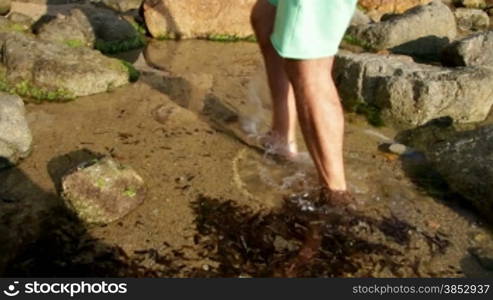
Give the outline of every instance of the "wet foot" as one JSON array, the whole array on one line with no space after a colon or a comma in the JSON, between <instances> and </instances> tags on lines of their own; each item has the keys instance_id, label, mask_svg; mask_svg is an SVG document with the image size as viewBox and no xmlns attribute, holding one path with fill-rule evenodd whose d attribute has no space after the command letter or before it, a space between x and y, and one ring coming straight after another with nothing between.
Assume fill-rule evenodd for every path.
<instances>
[{"instance_id":1,"label":"wet foot","mask_svg":"<svg viewBox=\"0 0 493 300\"><path fill-rule=\"evenodd\" d=\"M321 202L326 203L332 206L337 207L346 207L352 209L356 209L360 204L350 191L343 191L331 190L323 186L320 190L320 195L319 197Z\"/></svg>"},{"instance_id":2,"label":"wet foot","mask_svg":"<svg viewBox=\"0 0 493 300\"><path fill-rule=\"evenodd\" d=\"M270 131L263 135L258 138L260 146L265 149L268 154L279 156L291 161L296 161L299 157L300 153L298 151L296 142L294 141L287 142L280 138L278 134L276 134Z\"/></svg>"}]
</instances>

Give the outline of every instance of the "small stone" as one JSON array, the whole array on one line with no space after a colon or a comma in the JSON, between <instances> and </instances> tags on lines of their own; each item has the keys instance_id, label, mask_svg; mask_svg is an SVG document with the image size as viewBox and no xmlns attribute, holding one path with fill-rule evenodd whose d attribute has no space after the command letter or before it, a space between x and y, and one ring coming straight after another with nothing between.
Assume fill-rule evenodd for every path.
<instances>
[{"instance_id":1,"label":"small stone","mask_svg":"<svg viewBox=\"0 0 493 300\"><path fill-rule=\"evenodd\" d=\"M203 270L207 272L210 270L210 266L206 264L205 263L202 267Z\"/></svg>"},{"instance_id":2,"label":"small stone","mask_svg":"<svg viewBox=\"0 0 493 300\"><path fill-rule=\"evenodd\" d=\"M389 150L393 153L398 155L402 155L408 152L408 147L404 145L396 143L389 146Z\"/></svg>"}]
</instances>

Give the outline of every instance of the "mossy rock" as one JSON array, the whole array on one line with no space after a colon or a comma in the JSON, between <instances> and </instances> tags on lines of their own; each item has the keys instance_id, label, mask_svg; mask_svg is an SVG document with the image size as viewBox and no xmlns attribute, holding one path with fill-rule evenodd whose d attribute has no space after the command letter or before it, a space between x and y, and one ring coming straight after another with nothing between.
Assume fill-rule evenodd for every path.
<instances>
[{"instance_id":1,"label":"mossy rock","mask_svg":"<svg viewBox=\"0 0 493 300\"><path fill-rule=\"evenodd\" d=\"M99 225L111 223L123 217L143 203L146 193L146 188L143 180L132 168L123 165L109 158L104 158L100 160L92 160L81 166L68 175L64 177L62 183L63 191L62 195L68 207L73 210L78 217L86 223Z\"/></svg>"}]
</instances>

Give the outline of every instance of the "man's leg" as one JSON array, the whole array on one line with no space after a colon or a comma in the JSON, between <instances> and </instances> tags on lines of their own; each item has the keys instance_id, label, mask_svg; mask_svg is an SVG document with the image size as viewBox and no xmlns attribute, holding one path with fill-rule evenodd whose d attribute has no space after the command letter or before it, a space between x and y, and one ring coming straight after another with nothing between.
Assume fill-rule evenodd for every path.
<instances>
[{"instance_id":1,"label":"man's leg","mask_svg":"<svg viewBox=\"0 0 493 300\"><path fill-rule=\"evenodd\" d=\"M296 108L293 91L284 67L284 62L272 45L270 38L273 31L274 23L276 15L276 7L272 5L266 0L259 0L254 7L251 16L251 20L261 51L263 55L273 104L272 128L266 142L283 155L291 157L296 155L297 151L296 138L296 123L297 119L296 112Z\"/></svg>"},{"instance_id":2,"label":"man's leg","mask_svg":"<svg viewBox=\"0 0 493 300\"><path fill-rule=\"evenodd\" d=\"M318 59L305 60L285 59L286 71L293 86L296 99L296 105L300 123L305 142L318 170L322 183L332 191L347 191L343 160L343 150L344 118L340 100L332 77L333 57Z\"/></svg>"}]
</instances>

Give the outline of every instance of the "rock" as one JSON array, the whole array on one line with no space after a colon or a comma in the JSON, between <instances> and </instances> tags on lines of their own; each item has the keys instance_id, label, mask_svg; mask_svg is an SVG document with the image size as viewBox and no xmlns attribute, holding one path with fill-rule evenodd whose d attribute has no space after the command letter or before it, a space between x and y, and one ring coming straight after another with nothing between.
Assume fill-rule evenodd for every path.
<instances>
[{"instance_id":1,"label":"rock","mask_svg":"<svg viewBox=\"0 0 493 300\"><path fill-rule=\"evenodd\" d=\"M90 21L86 14L79 9L73 9L68 16L60 14L55 18L39 27L38 32L38 37L41 39L54 42L62 43L72 47L79 47L81 46L94 47L96 37Z\"/></svg>"},{"instance_id":2,"label":"rock","mask_svg":"<svg viewBox=\"0 0 493 300\"><path fill-rule=\"evenodd\" d=\"M434 57L438 56L440 52L451 40L455 38L457 33L455 17L450 9L444 4L438 0L434 0L430 4L413 8L403 14L378 23L374 23L366 25L352 26L349 28L348 33L351 37L366 47L376 50L390 49L394 53L406 54L424 57Z\"/></svg>"},{"instance_id":3,"label":"rock","mask_svg":"<svg viewBox=\"0 0 493 300\"><path fill-rule=\"evenodd\" d=\"M458 8L454 13L457 20L457 25L460 30L465 32L472 31L476 31L487 30L490 24L490 20L488 14L482 10L476 9Z\"/></svg>"},{"instance_id":4,"label":"rock","mask_svg":"<svg viewBox=\"0 0 493 300\"><path fill-rule=\"evenodd\" d=\"M347 107L354 108L360 105L369 105L379 108L383 117L388 120L394 120L400 123L413 126L421 125L438 118L449 117L458 123L466 123L482 121L487 117L493 104L493 87L491 83L493 79L493 71L489 69L473 67L453 69L415 63L411 58L402 56L369 54L355 54L342 51L336 56L334 77L343 101Z\"/></svg>"},{"instance_id":5,"label":"rock","mask_svg":"<svg viewBox=\"0 0 493 300\"><path fill-rule=\"evenodd\" d=\"M144 0L102 0L101 2L107 6L119 12L126 12L132 10L139 9L141 6Z\"/></svg>"},{"instance_id":6,"label":"rock","mask_svg":"<svg viewBox=\"0 0 493 300\"><path fill-rule=\"evenodd\" d=\"M359 9L356 9L351 21L351 26L366 25L370 23L371 23L371 19L365 13Z\"/></svg>"},{"instance_id":7,"label":"rock","mask_svg":"<svg viewBox=\"0 0 493 300\"><path fill-rule=\"evenodd\" d=\"M457 133L445 141L435 144L426 150L426 155L434 167L443 177L448 183L451 189L462 195L488 219L493 220L493 126L490 125L476 130Z\"/></svg>"},{"instance_id":8,"label":"rock","mask_svg":"<svg viewBox=\"0 0 493 300\"><path fill-rule=\"evenodd\" d=\"M389 150L393 153L398 155L402 155L408 152L409 149L404 145L402 144L395 143L389 146Z\"/></svg>"},{"instance_id":9,"label":"rock","mask_svg":"<svg viewBox=\"0 0 493 300\"><path fill-rule=\"evenodd\" d=\"M64 177L62 181L62 195L68 207L74 210L74 211L82 221L91 224L107 224L117 220L123 217L143 203L145 197L146 191L143 179L132 169L123 165L109 158L104 158L100 160L89 162L88 165L80 167L72 173Z\"/></svg>"},{"instance_id":10,"label":"rock","mask_svg":"<svg viewBox=\"0 0 493 300\"><path fill-rule=\"evenodd\" d=\"M154 38L202 38L222 36L229 36L239 38L245 38L253 35L253 31L250 24L250 14L253 6L257 0L182 0L178 1L168 0L146 0L143 6L145 22L149 31Z\"/></svg>"},{"instance_id":11,"label":"rock","mask_svg":"<svg viewBox=\"0 0 493 300\"><path fill-rule=\"evenodd\" d=\"M359 0L357 5L365 10L377 21L385 14L391 13L392 14L399 14L404 12L409 9L419 5L427 4L432 0Z\"/></svg>"},{"instance_id":12,"label":"rock","mask_svg":"<svg viewBox=\"0 0 493 300\"><path fill-rule=\"evenodd\" d=\"M465 7L470 8L482 9L486 7L486 3L485 0L454 0L455 3L461 5Z\"/></svg>"},{"instance_id":13,"label":"rock","mask_svg":"<svg viewBox=\"0 0 493 300\"><path fill-rule=\"evenodd\" d=\"M30 25L26 24L18 23L5 17L1 16L0 17L0 33L5 32L24 32L28 31Z\"/></svg>"},{"instance_id":14,"label":"rock","mask_svg":"<svg viewBox=\"0 0 493 300\"><path fill-rule=\"evenodd\" d=\"M51 100L58 99L67 99L77 96L82 96L105 92L111 89L127 84L130 76L128 68L119 60L107 57L96 51L85 47L73 48L57 43L39 40L19 33L0 33L0 55L1 59L0 70L0 82L4 88L19 94L34 98Z\"/></svg>"},{"instance_id":15,"label":"rock","mask_svg":"<svg viewBox=\"0 0 493 300\"><path fill-rule=\"evenodd\" d=\"M10 11L11 5L11 0L0 0L0 15L5 15Z\"/></svg>"},{"instance_id":16,"label":"rock","mask_svg":"<svg viewBox=\"0 0 493 300\"><path fill-rule=\"evenodd\" d=\"M143 46L144 41L135 27L125 19L109 9L85 7L81 8L72 9L68 15L59 14L57 17L40 26L38 30L38 36L45 40L60 42L72 46L84 46L95 47L105 53L112 53L130 50L136 48Z\"/></svg>"},{"instance_id":17,"label":"rock","mask_svg":"<svg viewBox=\"0 0 493 300\"><path fill-rule=\"evenodd\" d=\"M32 142L32 137L26 118L24 104L20 97L0 92L0 169L16 164L20 159L28 156L31 150Z\"/></svg>"},{"instance_id":18,"label":"rock","mask_svg":"<svg viewBox=\"0 0 493 300\"><path fill-rule=\"evenodd\" d=\"M35 22L35 20L29 16L23 14L18 12L11 12L8 16L8 18L11 22L25 26L26 29L29 29Z\"/></svg>"},{"instance_id":19,"label":"rock","mask_svg":"<svg viewBox=\"0 0 493 300\"><path fill-rule=\"evenodd\" d=\"M106 42L121 41L127 41L132 40L137 38L139 34L135 28L125 19L112 11L107 9L84 9L84 12L88 17L93 27L95 32L98 39Z\"/></svg>"},{"instance_id":20,"label":"rock","mask_svg":"<svg viewBox=\"0 0 493 300\"><path fill-rule=\"evenodd\" d=\"M441 60L444 65L453 67L462 66L484 66L493 67L493 30L486 32L478 33L453 43L444 49Z\"/></svg>"},{"instance_id":21,"label":"rock","mask_svg":"<svg viewBox=\"0 0 493 300\"><path fill-rule=\"evenodd\" d=\"M488 270L493 270L493 247L478 247L476 248L472 248L470 251L473 256L477 259L481 266Z\"/></svg>"}]
</instances>

